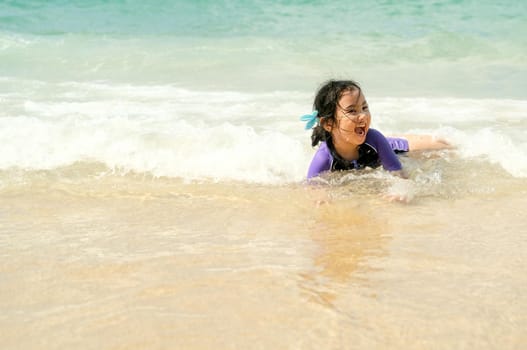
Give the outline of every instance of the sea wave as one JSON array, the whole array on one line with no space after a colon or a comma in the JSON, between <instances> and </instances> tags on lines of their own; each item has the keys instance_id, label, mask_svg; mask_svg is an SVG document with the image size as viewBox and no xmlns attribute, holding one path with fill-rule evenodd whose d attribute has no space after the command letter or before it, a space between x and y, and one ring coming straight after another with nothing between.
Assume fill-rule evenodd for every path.
<instances>
[{"instance_id":1,"label":"sea wave","mask_svg":"<svg viewBox=\"0 0 527 350\"><path fill-rule=\"evenodd\" d=\"M0 160L0 169L19 168L33 170L63 167L79 162L100 162L109 167L164 176L192 179L208 178L223 181L235 180L264 183L283 183L301 181L304 177L314 150L310 147L310 132L304 129L297 117L310 111L312 97L306 93L290 91L266 93L190 90L172 86L139 86L96 83L36 83L32 85L26 81L24 89L33 93L14 93L0 94L0 143L4 146ZM503 168L515 177L527 177L527 144L523 136L527 127L526 102L521 100L434 98L405 98L373 97L369 100L373 115L372 126L387 134L428 134L447 139L457 147L456 153L466 159L479 158Z\"/></svg>"}]
</instances>

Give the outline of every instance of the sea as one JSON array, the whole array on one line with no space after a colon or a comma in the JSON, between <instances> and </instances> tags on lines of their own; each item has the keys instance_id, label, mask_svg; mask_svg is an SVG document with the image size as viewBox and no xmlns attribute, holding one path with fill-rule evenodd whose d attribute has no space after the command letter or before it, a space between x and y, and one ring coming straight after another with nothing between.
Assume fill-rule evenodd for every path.
<instances>
[{"instance_id":1,"label":"sea","mask_svg":"<svg viewBox=\"0 0 527 350\"><path fill-rule=\"evenodd\" d=\"M0 0L0 349L525 349L527 338L527 2L515 0L414 0L330 1L308 0ZM412 152L399 157L410 178L402 179L379 169L326 174L308 184L305 179L314 149L299 117L312 111L316 90L328 79L354 79L361 84L372 114L372 126L386 135L430 135L450 141L454 149ZM398 196L406 198L404 202L389 200Z\"/></svg>"}]
</instances>

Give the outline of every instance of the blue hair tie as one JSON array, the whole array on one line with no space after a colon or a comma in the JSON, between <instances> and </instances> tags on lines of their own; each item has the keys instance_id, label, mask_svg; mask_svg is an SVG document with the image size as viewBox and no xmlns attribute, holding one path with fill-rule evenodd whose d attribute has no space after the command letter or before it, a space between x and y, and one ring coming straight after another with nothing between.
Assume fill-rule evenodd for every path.
<instances>
[{"instance_id":1,"label":"blue hair tie","mask_svg":"<svg viewBox=\"0 0 527 350\"><path fill-rule=\"evenodd\" d=\"M307 114L300 117L300 120L306 122L305 129L306 130L312 129L316 123L317 121L318 112L319 111L315 110L310 114Z\"/></svg>"}]
</instances>

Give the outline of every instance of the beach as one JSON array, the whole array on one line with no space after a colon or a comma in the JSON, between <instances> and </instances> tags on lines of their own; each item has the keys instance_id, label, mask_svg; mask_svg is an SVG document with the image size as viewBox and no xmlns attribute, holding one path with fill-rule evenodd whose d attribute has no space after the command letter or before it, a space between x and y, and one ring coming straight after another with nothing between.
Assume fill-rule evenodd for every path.
<instances>
[{"instance_id":1,"label":"beach","mask_svg":"<svg viewBox=\"0 0 527 350\"><path fill-rule=\"evenodd\" d=\"M245 3L241 1L112 2L0 1L0 301L0 348L5 349L272 349L522 349L527 343L526 255L527 233L524 210L527 203L527 114L526 5L512 1L492 2L447 1L353 4L283 1ZM399 156L410 178L398 178L379 168L327 174L309 184L304 180L314 151L300 116L311 112L315 90L328 78L358 79L372 111L372 126L387 135L431 135L449 140L455 149L417 152ZM406 197L407 203L388 201L394 194Z\"/></svg>"}]
</instances>

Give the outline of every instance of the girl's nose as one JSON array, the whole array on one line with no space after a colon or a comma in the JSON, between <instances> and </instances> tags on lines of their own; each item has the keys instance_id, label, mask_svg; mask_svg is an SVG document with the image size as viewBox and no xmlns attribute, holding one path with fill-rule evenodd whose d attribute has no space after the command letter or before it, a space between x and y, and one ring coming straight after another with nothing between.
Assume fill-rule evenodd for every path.
<instances>
[{"instance_id":1,"label":"girl's nose","mask_svg":"<svg viewBox=\"0 0 527 350\"><path fill-rule=\"evenodd\" d=\"M357 121L358 123L362 123L364 122L366 118L366 114L363 112L362 112L357 115Z\"/></svg>"}]
</instances>

